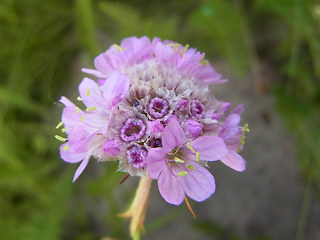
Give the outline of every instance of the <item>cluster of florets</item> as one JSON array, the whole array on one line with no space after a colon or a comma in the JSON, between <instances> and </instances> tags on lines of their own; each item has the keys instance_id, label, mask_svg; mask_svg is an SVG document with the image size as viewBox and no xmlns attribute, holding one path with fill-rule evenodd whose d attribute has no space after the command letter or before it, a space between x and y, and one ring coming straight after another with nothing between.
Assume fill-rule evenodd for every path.
<instances>
[{"instance_id":1,"label":"cluster of florets","mask_svg":"<svg viewBox=\"0 0 320 240\"><path fill-rule=\"evenodd\" d=\"M81 174L92 157L100 161L119 160L119 171L123 171L133 176L149 176L154 179L158 179L159 191L167 202L178 205L184 200L185 194L197 201L203 201L212 195L215 190L215 181L210 172L206 170L207 162L219 160L228 166L238 171L245 171L245 161L238 153L242 148L246 126L239 126L241 114L244 108L240 105L225 116L231 103L218 101L209 90L209 85L222 83L226 82L211 66L204 58L204 54L186 46L167 41L162 42L159 38L155 38L151 41L146 37L139 38L131 37L123 40L120 45L113 45L105 52L96 57L94 63L96 69L83 69L83 71L97 77L97 81L85 77L79 86L79 99L86 106L78 107L63 96L60 101L65 105L62 115L62 122L57 127L64 125L63 131L67 134L66 138L55 136L60 140L65 142L60 149L61 159L71 163L81 163L74 176L74 181Z\"/></svg>"}]
</instances>

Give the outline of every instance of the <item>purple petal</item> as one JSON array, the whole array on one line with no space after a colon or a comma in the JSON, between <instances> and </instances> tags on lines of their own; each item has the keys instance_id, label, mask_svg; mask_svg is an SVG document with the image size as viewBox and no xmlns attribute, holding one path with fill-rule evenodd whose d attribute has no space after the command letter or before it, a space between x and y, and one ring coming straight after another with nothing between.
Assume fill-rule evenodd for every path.
<instances>
[{"instance_id":1,"label":"purple petal","mask_svg":"<svg viewBox=\"0 0 320 240\"><path fill-rule=\"evenodd\" d=\"M225 123L224 125L227 126L238 125L240 123L241 119L240 115L236 114L231 114L226 118Z\"/></svg>"},{"instance_id":2,"label":"purple petal","mask_svg":"<svg viewBox=\"0 0 320 240\"><path fill-rule=\"evenodd\" d=\"M222 75L216 72L209 63L204 67L202 65L198 72L195 75L198 79L205 83L215 84L219 84L224 83L228 81L227 79L221 79Z\"/></svg>"},{"instance_id":3,"label":"purple petal","mask_svg":"<svg viewBox=\"0 0 320 240\"><path fill-rule=\"evenodd\" d=\"M69 133L68 137L69 141L69 146L76 152L82 152L87 151L89 147L89 143L91 140L96 134L96 132L89 134L85 129L76 127L77 128L72 128L72 129Z\"/></svg>"},{"instance_id":4,"label":"purple petal","mask_svg":"<svg viewBox=\"0 0 320 240\"><path fill-rule=\"evenodd\" d=\"M77 181L76 180L84 170L86 167L89 161L89 157L86 157L82 162L76 171L73 179L73 182Z\"/></svg>"},{"instance_id":5,"label":"purple petal","mask_svg":"<svg viewBox=\"0 0 320 240\"><path fill-rule=\"evenodd\" d=\"M83 111L79 109L77 111L75 106L68 106L63 109L62 117L62 121L67 129L67 132L69 132L69 128L71 128L77 126L82 126L83 128L83 123L81 120L81 116L83 116L85 115Z\"/></svg>"},{"instance_id":6,"label":"purple petal","mask_svg":"<svg viewBox=\"0 0 320 240\"><path fill-rule=\"evenodd\" d=\"M152 57L152 51L150 39L145 36L140 38L134 37L127 38L122 41L120 46L125 49L124 52L130 51L129 57L130 55L130 57L128 61L129 65L139 63L146 59L148 59Z\"/></svg>"},{"instance_id":7,"label":"purple petal","mask_svg":"<svg viewBox=\"0 0 320 240\"><path fill-rule=\"evenodd\" d=\"M147 170L150 177L154 179L158 179L159 175L164 168L166 163L166 153L163 148L151 148L148 153L147 158Z\"/></svg>"},{"instance_id":8,"label":"purple petal","mask_svg":"<svg viewBox=\"0 0 320 240\"><path fill-rule=\"evenodd\" d=\"M227 145L229 150L232 150L237 152L240 142L241 138L243 135L242 131L238 131L235 135L232 136L227 139L224 139L225 144Z\"/></svg>"},{"instance_id":9,"label":"purple petal","mask_svg":"<svg viewBox=\"0 0 320 240\"><path fill-rule=\"evenodd\" d=\"M184 126L189 134L194 138L199 136L202 132L202 128L201 124L197 121L192 119L187 119L185 122L185 126Z\"/></svg>"},{"instance_id":10,"label":"purple petal","mask_svg":"<svg viewBox=\"0 0 320 240\"><path fill-rule=\"evenodd\" d=\"M168 153L169 152L180 145L185 143L186 142L186 138L185 134L183 130L180 126L178 122L175 118L171 118L170 122L168 123L163 132L162 137L162 144L165 151L166 152Z\"/></svg>"},{"instance_id":11,"label":"purple petal","mask_svg":"<svg viewBox=\"0 0 320 240\"><path fill-rule=\"evenodd\" d=\"M97 56L94 60L94 64L96 69L103 74L104 74L107 76L111 74L115 69L115 68L111 63L110 57L107 55L111 52L109 49L108 51ZM121 66L120 66L118 67L123 67Z\"/></svg>"},{"instance_id":12,"label":"purple petal","mask_svg":"<svg viewBox=\"0 0 320 240\"><path fill-rule=\"evenodd\" d=\"M105 101L103 97L100 89L96 82L91 79L87 78L84 78L82 82L80 83L79 88L79 92L82 99L82 100L87 107L94 107L98 108L101 107L102 109L106 107L106 104L104 104Z\"/></svg>"},{"instance_id":13,"label":"purple petal","mask_svg":"<svg viewBox=\"0 0 320 240\"><path fill-rule=\"evenodd\" d=\"M229 150L229 151L226 157L222 158L221 160L224 164L237 171L241 172L245 170L246 168L246 162L239 154L232 150Z\"/></svg>"},{"instance_id":14,"label":"purple petal","mask_svg":"<svg viewBox=\"0 0 320 240\"><path fill-rule=\"evenodd\" d=\"M200 202L205 200L211 196L215 191L215 180L214 178L208 170L194 162L189 164L193 165L196 169L189 171L187 175L179 177L180 182L184 192L191 198L196 201Z\"/></svg>"},{"instance_id":15,"label":"purple petal","mask_svg":"<svg viewBox=\"0 0 320 240\"><path fill-rule=\"evenodd\" d=\"M79 153L72 151L74 150L69 147L66 146L69 146L69 143L65 143L60 146L60 155L63 160L70 163L76 163L81 161L85 158L86 154L86 152L77 152Z\"/></svg>"},{"instance_id":16,"label":"purple petal","mask_svg":"<svg viewBox=\"0 0 320 240\"><path fill-rule=\"evenodd\" d=\"M114 139L110 140L107 140L103 146L103 149L106 154L113 156L118 155L120 153L120 149L118 145L117 144Z\"/></svg>"},{"instance_id":17,"label":"purple petal","mask_svg":"<svg viewBox=\"0 0 320 240\"><path fill-rule=\"evenodd\" d=\"M161 122L157 120L153 121L151 121L149 122L150 126L150 129L151 133L157 133L162 132L164 128Z\"/></svg>"},{"instance_id":18,"label":"purple petal","mask_svg":"<svg viewBox=\"0 0 320 240\"><path fill-rule=\"evenodd\" d=\"M244 109L244 105L242 104L238 106L232 110L230 114L236 114L241 115L243 113Z\"/></svg>"},{"instance_id":19,"label":"purple petal","mask_svg":"<svg viewBox=\"0 0 320 240\"><path fill-rule=\"evenodd\" d=\"M183 201L185 196L185 194L178 178L180 178L173 175L171 171L167 165L165 165L165 167L161 173L158 180L158 185L159 191L162 196L168 203L176 205L180 205Z\"/></svg>"},{"instance_id":20,"label":"purple petal","mask_svg":"<svg viewBox=\"0 0 320 240\"><path fill-rule=\"evenodd\" d=\"M110 76L106 81L104 85L104 94L103 92L104 97L109 105L109 106L113 106L117 104L122 98L124 94L128 91L129 87L130 79L125 75L118 72L113 72Z\"/></svg>"},{"instance_id":21,"label":"purple petal","mask_svg":"<svg viewBox=\"0 0 320 240\"><path fill-rule=\"evenodd\" d=\"M200 160L209 161L214 161L222 158L226 156L228 152L227 148L224 142L220 137L214 136L202 136L197 138L191 142L191 145L196 152L200 152Z\"/></svg>"},{"instance_id":22,"label":"purple petal","mask_svg":"<svg viewBox=\"0 0 320 240\"><path fill-rule=\"evenodd\" d=\"M61 97L60 102L62 103L67 107L76 107L74 103L73 103L68 99L65 97Z\"/></svg>"},{"instance_id":23,"label":"purple petal","mask_svg":"<svg viewBox=\"0 0 320 240\"><path fill-rule=\"evenodd\" d=\"M231 104L230 102L222 102L220 103L219 112L221 112L223 114L228 110Z\"/></svg>"},{"instance_id":24,"label":"purple petal","mask_svg":"<svg viewBox=\"0 0 320 240\"><path fill-rule=\"evenodd\" d=\"M221 131L219 134L219 137L223 138L225 140L233 136L239 132L240 130L239 126L237 125L239 124L241 119L240 115L236 114L230 114L225 121Z\"/></svg>"},{"instance_id":25,"label":"purple petal","mask_svg":"<svg viewBox=\"0 0 320 240\"><path fill-rule=\"evenodd\" d=\"M105 83L106 79L103 79L99 78L98 80L98 84L99 86L103 86Z\"/></svg>"},{"instance_id":26,"label":"purple petal","mask_svg":"<svg viewBox=\"0 0 320 240\"><path fill-rule=\"evenodd\" d=\"M169 63L174 64L176 63L176 59L174 51L171 47L165 45L161 42L157 42L155 45L154 52L155 55L158 60L163 63Z\"/></svg>"},{"instance_id":27,"label":"purple petal","mask_svg":"<svg viewBox=\"0 0 320 240\"><path fill-rule=\"evenodd\" d=\"M198 72L203 68L200 63L199 65L200 60L204 57L204 54L202 54L196 51L196 49L192 48L191 48L186 51L186 52L182 54L182 59L180 56L179 58L179 62L177 68L181 71L187 72L188 74L193 75L197 72ZM180 55L182 49L183 52L184 47L180 47L180 51L178 54Z\"/></svg>"},{"instance_id":28,"label":"purple petal","mask_svg":"<svg viewBox=\"0 0 320 240\"><path fill-rule=\"evenodd\" d=\"M82 67L81 71L95 76L99 78L106 78L107 76L106 74L102 73L99 71L93 69L83 68Z\"/></svg>"},{"instance_id":29,"label":"purple petal","mask_svg":"<svg viewBox=\"0 0 320 240\"><path fill-rule=\"evenodd\" d=\"M108 123L109 119L108 120L109 114L105 113L106 114L101 114L98 112L92 113L94 112L89 112L84 115L83 121L86 125L96 129L104 127L109 124Z\"/></svg>"}]
</instances>

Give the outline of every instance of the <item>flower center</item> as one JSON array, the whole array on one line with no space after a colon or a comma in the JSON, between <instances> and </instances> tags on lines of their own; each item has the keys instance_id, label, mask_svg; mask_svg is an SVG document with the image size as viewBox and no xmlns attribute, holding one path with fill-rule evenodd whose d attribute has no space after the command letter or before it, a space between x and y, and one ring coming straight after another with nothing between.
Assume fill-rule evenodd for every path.
<instances>
[{"instance_id":1,"label":"flower center","mask_svg":"<svg viewBox=\"0 0 320 240\"><path fill-rule=\"evenodd\" d=\"M127 155L128 163L129 163L135 168L142 168L146 166L146 159L147 153L148 153L146 149L138 147L135 146L127 151Z\"/></svg>"},{"instance_id":2,"label":"flower center","mask_svg":"<svg viewBox=\"0 0 320 240\"><path fill-rule=\"evenodd\" d=\"M129 118L125 123L121 130L121 132L120 136L123 141L127 142L139 140L145 133L146 129L146 126L142 120L135 118Z\"/></svg>"},{"instance_id":3,"label":"flower center","mask_svg":"<svg viewBox=\"0 0 320 240\"><path fill-rule=\"evenodd\" d=\"M162 143L161 138L152 138L148 141L148 145L152 148L162 147Z\"/></svg>"},{"instance_id":4,"label":"flower center","mask_svg":"<svg viewBox=\"0 0 320 240\"><path fill-rule=\"evenodd\" d=\"M162 118L168 111L168 104L164 99L158 98L153 98L150 102L148 106L148 111L150 115L156 119Z\"/></svg>"},{"instance_id":5,"label":"flower center","mask_svg":"<svg viewBox=\"0 0 320 240\"><path fill-rule=\"evenodd\" d=\"M171 152L170 151L167 155L167 158L170 160L178 159L182 159L184 156L183 149L179 147L174 148Z\"/></svg>"},{"instance_id":6,"label":"flower center","mask_svg":"<svg viewBox=\"0 0 320 240\"><path fill-rule=\"evenodd\" d=\"M191 115L197 119L202 119L204 117L205 109L202 103L198 100L192 100L190 106L190 111Z\"/></svg>"}]
</instances>

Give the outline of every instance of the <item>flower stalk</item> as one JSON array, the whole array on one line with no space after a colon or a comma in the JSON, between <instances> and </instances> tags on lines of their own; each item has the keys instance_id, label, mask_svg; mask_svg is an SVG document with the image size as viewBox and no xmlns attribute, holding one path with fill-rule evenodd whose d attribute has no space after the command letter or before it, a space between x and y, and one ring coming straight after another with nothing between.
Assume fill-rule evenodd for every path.
<instances>
[{"instance_id":1,"label":"flower stalk","mask_svg":"<svg viewBox=\"0 0 320 240\"><path fill-rule=\"evenodd\" d=\"M119 216L126 218L131 218L130 227L130 234L133 240L134 239L140 239L141 234L144 230L144 223L146 212L148 206L150 195L152 180L149 176L145 176L147 177L142 177L140 181L133 201L131 205L127 211L123 213L120 213Z\"/></svg>"}]
</instances>

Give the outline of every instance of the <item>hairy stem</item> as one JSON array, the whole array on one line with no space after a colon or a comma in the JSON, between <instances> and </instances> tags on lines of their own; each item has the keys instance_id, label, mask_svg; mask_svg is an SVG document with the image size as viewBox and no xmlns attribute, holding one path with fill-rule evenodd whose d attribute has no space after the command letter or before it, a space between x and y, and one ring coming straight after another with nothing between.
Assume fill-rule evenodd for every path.
<instances>
[{"instance_id":1,"label":"hairy stem","mask_svg":"<svg viewBox=\"0 0 320 240\"><path fill-rule=\"evenodd\" d=\"M144 229L144 223L146 212L148 206L150 195L150 194L152 179L148 176L141 178L133 201L130 207L126 212L119 214L122 217L127 218L131 218L130 229L130 234L133 239L140 239L141 233ZM139 236L138 238L136 237Z\"/></svg>"}]
</instances>

